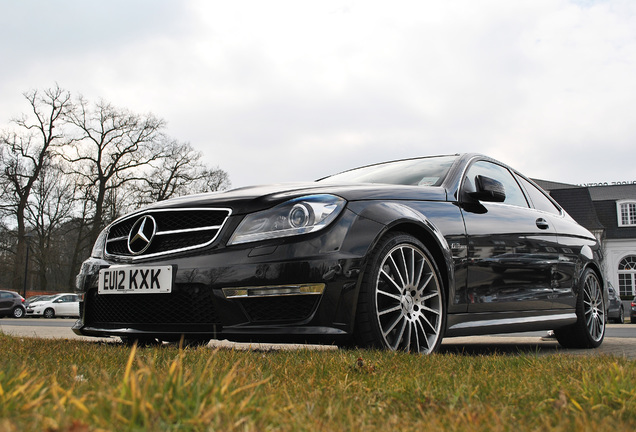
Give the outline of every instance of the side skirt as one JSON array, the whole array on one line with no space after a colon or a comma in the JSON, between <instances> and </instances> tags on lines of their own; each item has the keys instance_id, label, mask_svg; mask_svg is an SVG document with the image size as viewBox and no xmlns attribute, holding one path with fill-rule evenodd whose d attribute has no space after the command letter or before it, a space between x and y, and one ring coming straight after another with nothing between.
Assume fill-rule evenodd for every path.
<instances>
[{"instance_id":1,"label":"side skirt","mask_svg":"<svg viewBox=\"0 0 636 432\"><path fill-rule=\"evenodd\" d=\"M449 314L447 320L447 328L445 333L445 337L478 335L546 330L551 330L573 324L578 320L574 311L563 310L549 311L540 311L509 312L501 313L465 314Z\"/></svg>"}]
</instances>

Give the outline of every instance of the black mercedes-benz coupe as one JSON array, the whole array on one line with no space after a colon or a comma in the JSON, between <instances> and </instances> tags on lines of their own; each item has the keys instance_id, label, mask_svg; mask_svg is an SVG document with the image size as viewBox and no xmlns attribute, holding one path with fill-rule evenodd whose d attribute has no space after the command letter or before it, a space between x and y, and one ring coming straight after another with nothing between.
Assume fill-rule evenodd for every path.
<instances>
[{"instance_id":1,"label":"black mercedes-benz coupe","mask_svg":"<svg viewBox=\"0 0 636 432\"><path fill-rule=\"evenodd\" d=\"M607 293L600 266L601 250L596 239L533 182L506 165L480 154L467 154L408 159L362 167L308 183L251 187L166 200L122 217L103 230L77 278L77 290L82 299L81 316L74 328L75 333L91 336L118 336L125 340L211 340L327 343L428 353L438 350L443 337L551 329L564 347L599 347L605 335Z\"/></svg>"}]
</instances>

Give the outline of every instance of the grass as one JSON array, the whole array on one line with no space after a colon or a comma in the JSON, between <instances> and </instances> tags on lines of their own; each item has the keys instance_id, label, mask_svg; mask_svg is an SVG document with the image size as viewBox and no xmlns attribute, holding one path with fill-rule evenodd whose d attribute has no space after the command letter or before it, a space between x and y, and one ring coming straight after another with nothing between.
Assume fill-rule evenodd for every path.
<instances>
[{"instance_id":1,"label":"grass","mask_svg":"<svg viewBox=\"0 0 636 432\"><path fill-rule=\"evenodd\" d=\"M438 354L424 357L410 354L355 350L325 351L300 350L288 351L254 351L197 349L166 346L150 348L127 347L122 344L61 340L44 340L12 337L0 333L0 431L7 431L295 431L440 430L463 431L530 431L541 430L576 431L635 430L636 423L636 362L611 356L582 357L559 354L544 356L529 354L471 356L460 354Z\"/></svg>"}]
</instances>

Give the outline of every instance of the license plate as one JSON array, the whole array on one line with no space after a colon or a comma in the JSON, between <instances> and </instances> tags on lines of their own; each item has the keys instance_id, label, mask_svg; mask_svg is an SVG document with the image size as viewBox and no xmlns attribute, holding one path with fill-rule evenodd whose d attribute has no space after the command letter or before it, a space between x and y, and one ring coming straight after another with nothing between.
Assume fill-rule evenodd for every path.
<instances>
[{"instance_id":1,"label":"license plate","mask_svg":"<svg viewBox=\"0 0 636 432\"><path fill-rule=\"evenodd\" d=\"M173 270L172 266L112 266L105 269L101 269L99 273L98 292L100 294L156 293L169 293L172 291L173 275Z\"/></svg>"}]
</instances>

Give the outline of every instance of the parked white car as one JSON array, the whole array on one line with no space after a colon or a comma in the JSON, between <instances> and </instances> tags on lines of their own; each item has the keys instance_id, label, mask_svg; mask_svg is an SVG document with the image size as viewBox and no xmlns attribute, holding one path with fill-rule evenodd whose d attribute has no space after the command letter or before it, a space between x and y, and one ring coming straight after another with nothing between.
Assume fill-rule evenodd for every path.
<instances>
[{"instance_id":1,"label":"parked white car","mask_svg":"<svg viewBox=\"0 0 636 432\"><path fill-rule=\"evenodd\" d=\"M79 299L77 295L72 293L61 293L32 303L27 307L26 314L30 317L39 317L52 318L57 316L64 317L79 317Z\"/></svg>"}]
</instances>

